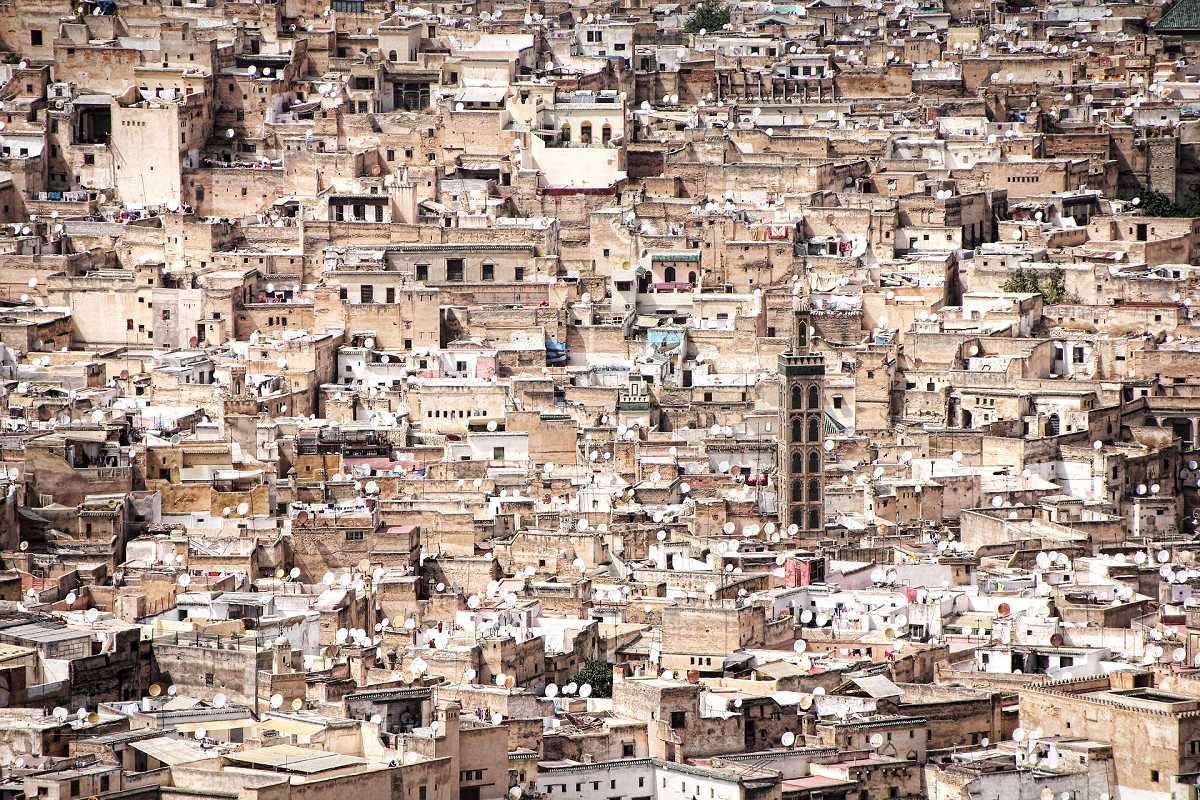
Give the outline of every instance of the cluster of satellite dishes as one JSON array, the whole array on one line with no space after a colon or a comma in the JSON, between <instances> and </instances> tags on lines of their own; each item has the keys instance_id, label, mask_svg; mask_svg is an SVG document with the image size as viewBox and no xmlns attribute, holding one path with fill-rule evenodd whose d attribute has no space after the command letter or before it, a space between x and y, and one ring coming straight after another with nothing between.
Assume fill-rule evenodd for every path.
<instances>
[{"instance_id":1,"label":"cluster of satellite dishes","mask_svg":"<svg viewBox=\"0 0 1200 800\"><path fill-rule=\"evenodd\" d=\"M585 699L590 697L593 692L592 686L588 683L579 684L573 680L560 688L556 683L548 683L544 690L545 697L552 699L563 697L578 696Z\"/></svg>"},{"instance_id":2,"label":"cluster of satellite dishes","mask_svg":"<svg viewBox=\"0 0 1200 800\"><path fill-rule=\"evenodd\" d=\"M73 717L72 725L76 727L80 727L86 724L96 724L101 720L100 715L96 712L88 712L86 708L80 707L73 715L66 707L58 706L51 711L51 716L60 723L65 723ZM24 758L18 758L14 766L21 769L25 764Z\"/></svg>"},{"instance_id":3,"label":"cluster of satellite dishes","mask_svg":"<svg viewBox=\"0 0 1200 800\"><path fill-rule=\"evenodd\" d=\"M875 567L870 574L870 578L873 584L877 586L895 586L899 581L898 571L893 567Z\"/></svg>"},{"instance_id":4,"label":"cluster of satellite dishes","mask_svg":"<svg viewBox=\"0 0 1200 800\"><path fill-rule=\"evenodd\" d=\"M824 627L831 624L832 620L831 615L826 612L818 611L815 612L810 609L804 609L800 614L800 623L805 626ZM797 640L797 646L802 640ZM798 652L803 652L803 650L798 650Z\"/></svg>"},{"instance_id":5,"label":"cluster of satellite dishes","mask_svg":"<svg viewBox=\"0 0 1200 800\"><path fill-rule=\"evenodd\" d=\"M382 644L383 638L378 633L374 636L364 628L339 628L335 635L335 644L339 646L347 646L367 648ZM379 632L383 631L382 621L375 629Z\"/></svg>"},{"instance_id":6,"label":"cluster of satellite dishes","mask_svg":"<svg viewBox=\"0 0 1200 800\"><path fill-rule=\"evenodd\" d=\"M276 693L271 695L269 702L270 709L278 710L284 707L286 701L282 694ZM288 704L292 711L297 711L302 710L304 706L303 698L297 697L291 700Z\"/></svg>"},{"instance_id":7,"label":"cluster of satellite dishes","mask_svg":"<svg viewBox=\"0 0 1200 800\"><path fill-rule=\"evenodd\" d=\"M1057 568L1063 570L1070 571L1071 567L1071 559L1065 554L1054 550L1039 552L1035 557L1035 562L1038 568L1044 571Z\"/></svg>"}]
</instances>

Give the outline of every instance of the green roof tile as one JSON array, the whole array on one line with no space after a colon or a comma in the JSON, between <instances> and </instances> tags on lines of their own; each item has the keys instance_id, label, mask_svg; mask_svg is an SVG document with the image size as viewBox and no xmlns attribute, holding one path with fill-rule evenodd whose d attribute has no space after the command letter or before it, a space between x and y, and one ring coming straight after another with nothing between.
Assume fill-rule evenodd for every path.
<instances>
[{"instance_id":1,"label":"green roof tile","mask_svg":"<svg viewBox=\"0 0 1200 800\"><path fill-rule=\"evenodd\" d=\"M1200 30L1200 0L1179 0L1171 9L1162 16L1154 26L1154 31L1193 30Z\"/></svg>"}]
</instances>

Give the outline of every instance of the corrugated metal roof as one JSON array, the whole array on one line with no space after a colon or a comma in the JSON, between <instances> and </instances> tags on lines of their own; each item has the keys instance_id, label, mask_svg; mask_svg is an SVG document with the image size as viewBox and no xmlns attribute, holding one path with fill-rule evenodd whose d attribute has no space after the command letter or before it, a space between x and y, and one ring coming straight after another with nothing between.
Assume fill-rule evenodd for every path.
<instances>
[{"instance_id":1,"label":"corrugated metal roof","mask_svg":"<svg viewBox=\"0 0 1200 800\"><path fill-rule=\"evenodd\" d=\"M310 774L366 764L364 759L333 753L287 745L279 745L271 747L225 754L227 760L258 767L302 774Z\"/></svg>"},{"instance_id":2,"label":"corrugated metal roof","mask_svg":"<svg viewBox=\"0 0 1200 800\"><path fill-rule=\"evenodd\" d=\"M138 741L130 742L128 746L153 758L169 766L193 762L210 758L211 754L196 743L186 740L168 736L162 736L156 738Z\"/></svg>"}]
</instances>

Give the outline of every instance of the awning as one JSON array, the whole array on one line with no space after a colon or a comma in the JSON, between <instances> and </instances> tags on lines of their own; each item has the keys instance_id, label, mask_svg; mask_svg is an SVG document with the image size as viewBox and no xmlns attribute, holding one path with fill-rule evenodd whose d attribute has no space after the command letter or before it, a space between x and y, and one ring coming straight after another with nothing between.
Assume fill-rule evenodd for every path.
<instances>
[{"instance_id":1,"label":"awning","mask_svg":"<svg viewBox=\"0 0 1200 800\"><path fill-rule=\"evenodd\" d=\"M507 87L466 87L455 95L455 102L470 103L502 103L507 94Z\"/></svg>"},{"instance_id":2,"label":"awning","mask_svg":"<svg viewBox=\"0 0 1200 800\"><path fill-rule=\"evenodd\" d=\"M223 731L247 728L257 725L255 720L249 717L239 719L211 720L189 723L183 723L175 726L177 731L191 734L198 730L213 731Z\"/></svg>"},{"instance_id":3,"label":"awning","mask_svg":"<svg viewBox=\"0 0 1200 800\"><path fill-rule=\"evenodd\" d=\"M279 717L270 717L258 723L259 730L272 730L296 736L313 736L324 730L325 726L315 723Z\"/></svg>"}]
</instances>

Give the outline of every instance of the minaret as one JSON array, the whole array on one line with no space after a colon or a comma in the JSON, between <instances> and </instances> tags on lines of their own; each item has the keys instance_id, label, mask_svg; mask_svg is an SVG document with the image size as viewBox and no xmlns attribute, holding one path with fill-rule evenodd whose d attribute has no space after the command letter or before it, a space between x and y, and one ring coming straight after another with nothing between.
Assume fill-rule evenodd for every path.
<instances>
[{"instance_id":1,"label":"minaret","mask_svg":"<svg viewBox=\"0 0 1200 800\"><path fill-rule=\"evenodd\" d=\"M799 530L798 535L807 544L815 544L824 532L824 423L823 396L825 368L823 355L809 353L810 329L808 304L806 298L796 298L793 313L793 330L790 350L779 357L779 372L782 379L782 442L778 486L781 521L784 526L796 525Z\"/></svg>"}]
</instances>

